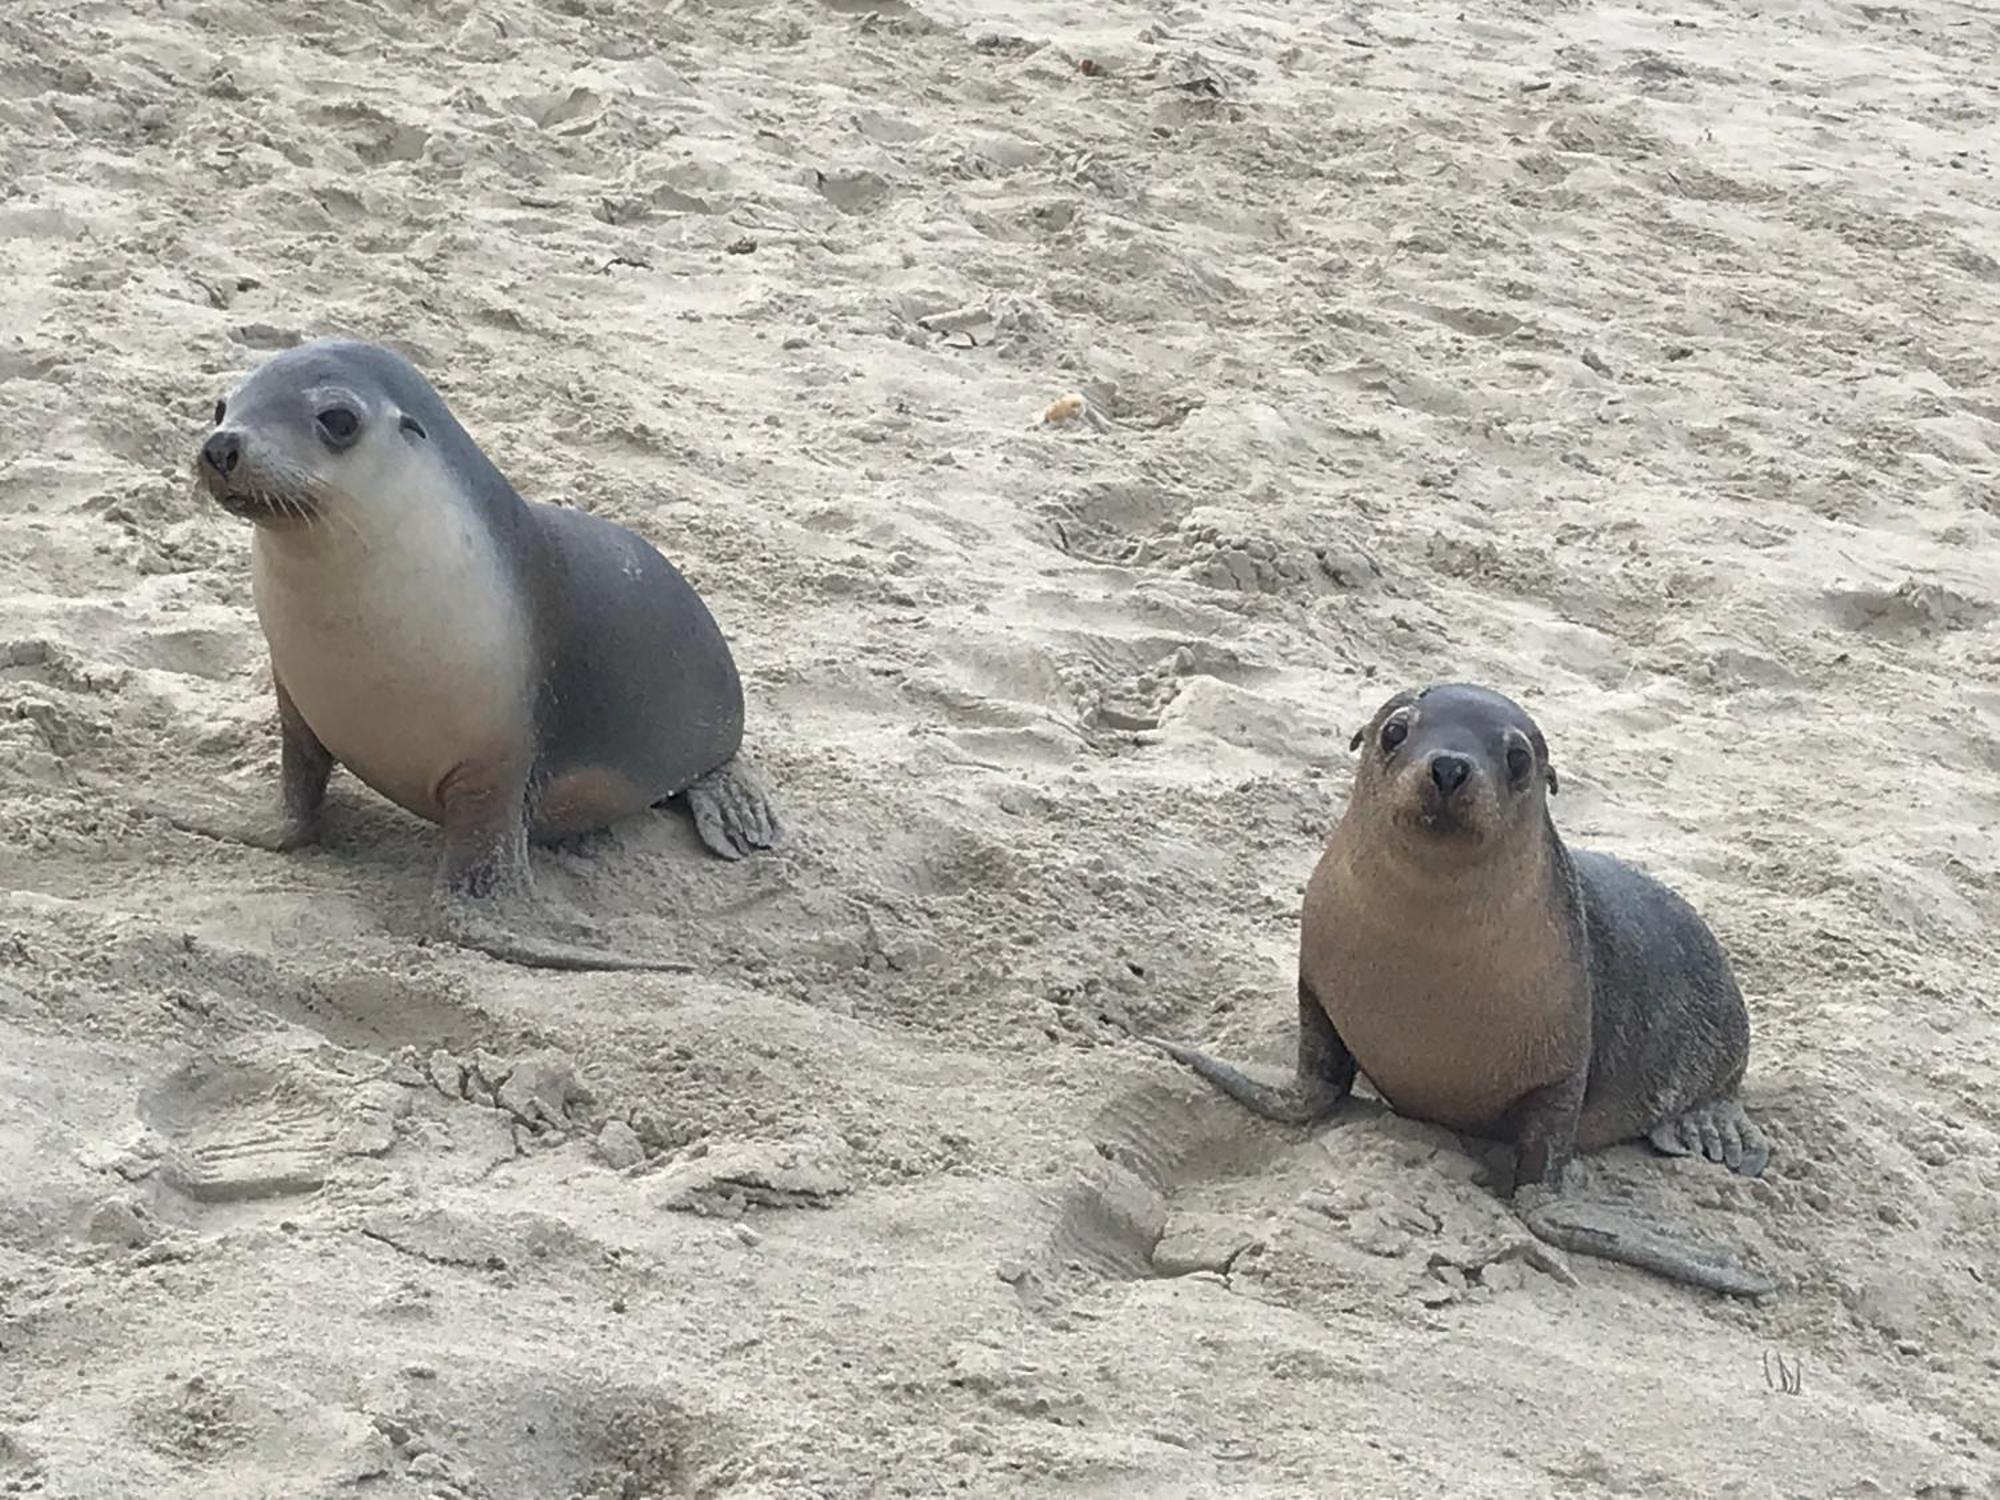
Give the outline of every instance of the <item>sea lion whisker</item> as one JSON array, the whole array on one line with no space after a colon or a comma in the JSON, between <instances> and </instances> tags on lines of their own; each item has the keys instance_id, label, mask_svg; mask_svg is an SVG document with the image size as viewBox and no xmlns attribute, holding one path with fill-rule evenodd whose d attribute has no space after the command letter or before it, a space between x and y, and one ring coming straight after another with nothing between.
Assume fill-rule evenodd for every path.
<instances>
[{"instance_id":1,"label":"sea lion whisker","mask_svg":"<svg viewBox=\"0 0 2000 1500\"><path fill-rule=\"evenodd\" d=\"M372 550L372 542L359 523L338 501L325 508L323 513L332 518L335 523L344 527L353 538L359 550L365 554Z\"/></svg>"},{"instance_id":2,"label":"sea lion whisker","mask_svg":"<svg viewBox=\"0 0 2000 1500\"><path fill-rule=\"evenodd\" d=\"M372 550L372 539L352 514L352 508L342 502L347 498L340 489L320 476L299 472L296 476L295 494L310 513L306 518L310 521L328 519L345 529L364 553Z\"/></svg>"}]
</instances>

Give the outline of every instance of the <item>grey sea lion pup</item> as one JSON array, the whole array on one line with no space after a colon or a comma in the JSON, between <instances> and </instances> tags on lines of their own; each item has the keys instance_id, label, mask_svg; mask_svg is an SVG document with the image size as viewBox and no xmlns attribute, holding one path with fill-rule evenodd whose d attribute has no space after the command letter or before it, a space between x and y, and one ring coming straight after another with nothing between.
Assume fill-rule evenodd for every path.
<instances>
[{"instance_id":1,"label":"grey sea lion pup","mask_svg":"<svg viewBox=\"0 0 2000 1500\"><path fill-rule=\"evenodd\" d=\"M1361 754L1349 801L1308 883L1302 909L1296 1080L1286 1087L1260 1083L1228 1064L1172 1040L1146 1039L1260 1115L1286 1123L1318 1123L1340 1106L1360 1069L1396 1112L1517 1146L1515 1203L1538 1238L1717 1290L1754 1297L1775 1289L1769 1278L1639 1231L1569 1223L1553 1201L1571 1156L1643 1136L1668 1154L1698 1154L1749 1177L1762 1172L1768 1145L1735 1099L1748 1056L1748 1016L1728 961L1702 918L1676 893L1612 856L1565 847L1547 805L1559 782L1540 728L1514 701L1479 687L1453 684L1397 693L1352 741Z\"/></svg>"},{"instance_id":2,"label":"grey sea lion pup","mask_svg":"<svg viewBox=\"0 0 2000 1500\"><path fill-rule=\"evenodd\" d=\"M706 847L729 859L773 844L779 832L766 794L740 756L745 704L736 666L713 616L682 575L641 536L602 517L520 498L409 361L379 345L332 338L276 354L219 403L196 467L214 501L250 523L254 602L271 656L281 734L281 825L250 840L287 851L313 842L329 773L338 762L383 796L443 829L437 892L449 936L507 959L560 968L682 968L531 945L504 933L487 915L509 899L524 913L532 888L527 845L579 835L681 796Z\"/></svg>"}]
</instances>

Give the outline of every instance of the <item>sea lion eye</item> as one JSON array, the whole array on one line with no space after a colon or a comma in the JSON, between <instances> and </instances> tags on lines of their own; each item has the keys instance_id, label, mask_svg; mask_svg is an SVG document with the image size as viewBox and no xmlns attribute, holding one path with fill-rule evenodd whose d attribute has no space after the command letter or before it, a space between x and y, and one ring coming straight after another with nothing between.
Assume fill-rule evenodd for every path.
<instances>
[{"instance_id":1,"label":"sea lion eye","mask_svg":"<svg viewBox=\"0 0 2000 1500\"><path fill-rule=\"evenodd\" d=\"M1400 718L1390 720L1382 729L1380 739L1384 752L1392 752L1406 740L1408 731L1406 722Z\"/></svg>"},{"instance_id":2,"label":"sea lion eye","mask_svg":"<svg viewBox=\"0 0 2000 1500\"><path fill-rule=\"evenodd\" d=\"M352 442L358 432L360 424L359 419L353 411L343 406L332 406L322 410L317 414L316 421L323 435L333 446L342 447Z\"/></svg>"},{"instance_id":3,"label":"sea lion eye","mask_svg":"<svg viewBox=\"0 0 2000 1500\"><path fill-rule=\"evenodd\" d=\"M226 412L226 400L218 399L214 411L214 424L219 426L223 422Z\"/></svg>"},{"instance_id":4,"label":"sea lion eye","mask_svg":"<svg viewBox=\"0 0 2000 1500\"><path fill-rule=\"evenodd\" d=\"M1506 762L1510 776L1516 783L1526 778L1532 768L1533 760L1529 752L1520 745L1509 746L1506 755Z\"/></svg>"}]
</instances>

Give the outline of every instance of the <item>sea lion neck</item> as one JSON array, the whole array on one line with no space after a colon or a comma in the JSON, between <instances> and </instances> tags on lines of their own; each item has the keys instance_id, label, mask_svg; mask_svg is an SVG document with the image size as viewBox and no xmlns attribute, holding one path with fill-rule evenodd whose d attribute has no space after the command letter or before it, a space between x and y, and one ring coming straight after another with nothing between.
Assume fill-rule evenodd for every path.
<instances>
[{"instance_id":1,"label":"sea lion neck","mask_svg":"<svg viewBox=\"0 0 2000 1500\"><path fill-rule=\"evenodd\" d=\"M1556 839L1546 814L1480 843L1432 842L1370 816L1356 816L1352 810L1335 828L1326 853L1341 886L1356 900L1411 906L1422 910L1475 909L1499 913L1545 902L1555 862Z\"/></svg>"}]
</instances>

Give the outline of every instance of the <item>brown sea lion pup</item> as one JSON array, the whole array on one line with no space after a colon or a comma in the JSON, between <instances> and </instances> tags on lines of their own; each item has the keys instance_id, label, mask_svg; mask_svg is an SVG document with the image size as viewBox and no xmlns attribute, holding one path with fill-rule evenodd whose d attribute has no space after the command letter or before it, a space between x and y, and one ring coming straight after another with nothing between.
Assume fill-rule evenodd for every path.
<instances>
[{"instance_id":1,"label":"brown sea lion pup","mask_svg":"<svg viewBox=\"0 0 2000 1500\"><path fill-rule=\"evenodd\" d=\"M1259 1114L1284 1123L1315 1123L1334 1113L1361 1070L1395 1112L1517 1147L1515 1202L1530 1229L1543 1240L1735 1295L1767 1295L1775 1283L1726 1259L1665 1244L1647 1233L1561 1222L1553 1205L1570 1157L1643 1136L1668 1154L1700 1154L1747 1177L1764 1169L1768 1145L1735 1098L1748 1059L1749 1021L1728 961L1702 918L1676 893L1614 857L1565 847L1547 808L1558 783L1541 729L1515 702L1477 686L1450 684L1396 694L1352 741L1361 754L1349 802L1307 886L1302 910L1296 1082L1273 1087L1178 1042L1147 1040Z\"/></svg>"}]
</instances>

